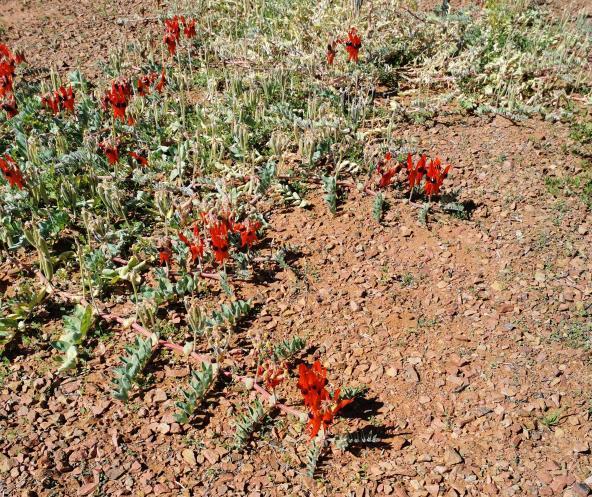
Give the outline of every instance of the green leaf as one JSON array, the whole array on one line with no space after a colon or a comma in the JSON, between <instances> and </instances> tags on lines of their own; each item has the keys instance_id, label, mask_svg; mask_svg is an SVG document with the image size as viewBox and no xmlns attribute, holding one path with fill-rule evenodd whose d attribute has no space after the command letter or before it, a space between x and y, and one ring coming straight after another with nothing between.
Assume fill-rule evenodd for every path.
<instances>
[{"instance_id":1,"label":"green leaf","mask_svg":"<svg viewBox=\"0 0 592 497\"><path fill-rule=\"evenodd\" d=\"M90 305L84 306L78 305L72 315L63 317L63 332L59 340L52 344L56 349L64 354L60 359L61 363L58 371L62 371L73 367L77 364L78 352L77 347L83 342L91 328L93 323L93 310Z\"/></svg>"}]
</instances>

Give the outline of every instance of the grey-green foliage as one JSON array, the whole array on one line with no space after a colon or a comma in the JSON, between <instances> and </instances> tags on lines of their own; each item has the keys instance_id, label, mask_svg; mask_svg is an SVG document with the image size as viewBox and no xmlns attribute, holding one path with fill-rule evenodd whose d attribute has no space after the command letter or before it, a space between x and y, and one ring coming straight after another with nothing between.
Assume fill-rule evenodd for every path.
<instances>
[{"instance_id":1,"label":"grey-green foliage","mask_svg":"<svg viewBox=\"0 0 592 497\"><path fill-rule=\"evenodd\" d=\"M23 295L16 301L4 302L0 299L0 345L4 346L10 343L18 334L18 332L24 328L24 322L30 315L36 306L40 304L44 299L47 293L45 289L38 290L32 289Z\"/></svg>"},{"instance_id":2,"label":"grey-green foliage","mask_svg":"<svg viewBox=\"0 0 592 497\"><path fill-rule=\"evenodd\" d=\"M221 271L217 274L219 274L220 280L220 285L222 289L227 296L232 297L234 296L234 292L231 285L227 275L226 271Z\"/></svg>"},{"instance_id":3,"label":"grey-green foliage","mask_svg":"<svg viewBox=\"0 0 592 497\"><path fill-rule=\"evenodd\" d=\"M259 172L259 184L258 189L259 193L264 193L268 190L272 183L275 177L276 169L275 162L269 161L262 166Z\"/></svg>"},{"instance_id":4,"label":"grey-green foliage","mask_svg":"<svg viewBox=\"0 0 592 497\"><path fill-rule=\"evenodd\" d=\"M64 354L60 359L60 364L59 371L65 370L75 366L78 358L78 351L77 347L81 344L87 335L91 328L93 323L93 311L90 305L84 306L78 305L72 315L63 317L63 331L59 340L52 344L58 350Z\"/></svg>"},{"instance_id":5,"label":"grey-green foliage","mask_svg":"<svg viewBox=\"0 0 592 497\"><path fill-rule=\"evenodd\" d=\"M265 416L265 412L263 406L257 398L252 404L247 407L247 412L239 415L235 420L235 444L237 448L241 448L245 447L255 431L262 422Z\"/></svg>"},{"instance_id":6,"label":"grey-green foliage","mask_svg":"<svg viewBox=\"0 0 592 497\"><path fill-rule=\"evenodd\" d=\"M115 388L113 392L114 397L125 402L129 399L129 393L134 383L138 383L138 377L149 361L152 355L154 346L158 343L158 336L154 334L148 338L136 337L134 345L127 345L125 349L129 356L125 357L121 357L122 365L115 369L115 377L113 381Z\"/></svg>"},{"instance_id":7,"label":"grey-green foliage","mask_svg":"<svg viewBox=\"0 0 592 497\"><path fill-rule=\"evenodd\" d=\"M307 208L311 206L310 202L305 199L305 195L306 191L302 188L300 188L298 183L279 182L277 186L278 191L282 197L285 204L291 206L302 208Z\"/></svg>"},{"instance_id":8,"label":"grey-green foliage","mask_svg":"<svg viewBox=\"0 0 592 497\"><path fill-rule=\"evenodd\" d=\"M418 219L420 223L424 226L428 225L427 224L428 216L429 210L430 212L431 204L429 203L425 203L419 211L418 214Z\"/></svg>"},{"instance_id":9,"label":"grey-green foliage","mask_svg":"<svg viewBox=\"0 0 592 497\"><path fill-rule=\"evenodd\" d=\"M338 198L337 187L337 180L335 176L321 176L323 187L325 191L324 199L327 204L329 209L332 214L335 214L337 210L337 202Z\"/></svg>"},{"instance_id":10,"label":"grey-green foliage","mask_svg":"<svg viewBox=\"0 0 592 497\"><path fill-rule=\"evenodd\" d=\"M469 213L466 208L464 204L459 202L448 202L450 203L442 204L441 207L442 211L450 214L461 219L469 219Z\"/></svg>"},{"instance_id":11,"label":"grey-green foliage","mask_svg":"<svg viewBox=\"0 0 592 497\"><path fill-rule=\"evenodd\" d=\"M289 359L302 350L305 347L306 341L297 336L283 341L273 347L273 352L272 350L273 357L276 362Z\"/></svg>"},{"instance_id":12,"label":"grey-green foliage","mask_svg":"<svg viewBox=\"0 0 592 497\"><path fill-rule=\"evenodd\" d=\"M44 275L48 281L51 281L53 274L53 264L49 248L45 239L42 235L39 228L30 224L28 224L23 227L23 233L28 242L37 249L40 267Z\"/></svg>"},{"instance_id":13,"label":"grey-green foliage","mask_svg":"<svg viewBox=\"0 0 592 497\"><path fill-rule=\"evenodd\" d=\"M348 433L343 435L337 436L333 439L333 441L336 447L341 450L346 450L352 445L368 444L377 443L381 440L380 436L375 433L371 430L364 430L352 434Z\"/></svg>"},{"instance_id":14,"label":"grey-green foliage","mask_svg":"<svg viewBox=\"0 0 592 497\"><path fill-rule=\"evenodd\" d=\"M229 304L222 304L219 310L213 311L211 316L207 321L207 325L211 328L224 326L228 324L234 326L240 318L244 317L250 312L252 307L250 301L238 300L232 302Z\"/></svg>"},{"instance_id":15,"label":"grey-green foliage","mask_svg":"<svg viewBox=\"0 0 592 497\"><path fill-rule=\"evenodd\" d=\"M554 20L534 0L516 1L501 0L489 3L480 16L452 15L441 21L446 28L434 37L432 45L433 55L426 63L426 78L441 76L443 64L462 93L474 100L474 105L487 104L496 108L528 113L560 103L562 96L575 92L589 92L591 84L585 69L592 41L591 33L581 18ZM425 25L425 29L432 29L431 25Z\"/></svg>"},{"instance_id":16,"label":"grey-green foliage","mask_svg":"<svg viewBox=\"0 0 592 497\"><path fill-rule=\"evenodd\" d=\"M348 386L341 389L340 394L340 399L351 399L360 397L364 397L368 390L368 386L362 385L360 386L350 387Z\"/></svg>"},{"instance_id":17,"label":"grey-green foliage","mask_svg":"<svg viewBox=\"0 0 592 497\"><path fill-rule=\"evenodd\" d=\"M13 315L9 315L0 317L0 345L3 345L12 341L14 337L18 330L18 326L19 322Z\"/></svg>"},{"instance_id":18,"label":"grey-green foliage","mask_svg":"<svg viewBox=\"0 0 592 497\"><path fill-rule=\"evenodd\" d=\"M233 328L239 320L250 312L252 307L250 301L237 300L227 304L222 304L219 310L213 311L210 317L207 316L202 308L196 305L187 306L187 312L186 319L193 333L199 336L206 334L214 328L224 327Z\"/></svg>"},{"instance_id":19,"label":"grey-green foliage","mask_svg":"<svg viewBox=\"0 0 592 497\"><path fill-rule=\"evenodd\" d=\"M382 192L379 192L375 197L373 204L372 217L380 224L384 211L385 207L385 201Z\"/></svg>"},{"instance_id":20,"label":"grey-green foliage","mask_svg":"<svg viewBox=\"0 0 592 497\"><path fill-rule=\"evenodd\" d=\"M290 270L291 268L290 266L285 259L286 254L286 250L284 249L280 249L274 254L274 259L282 269L286 270Z\"/></svg>"},{"instance_id":21,"label":"grey-green foliage","mask_svg":"<svg viewBox=\"0 0 592 497\"><path fill-rule=\"evenodd\" d=\"M307 451L306 458L306 472L308 477L313 478L316 471L319 460L321 456L322 451L328 441L321 435L312 441Z\"/></svg>"},{"instance_id":22,"label":"grey-green foliage","mask_svg":"<svg viewBox=\"0 0 592 497\"><path fill-rule=\"evenodd\" d=\"M180 423L187 423L190 419L198 406L203 400L207 392L214 382L215 378L213 365L202 362L200 370L192 371L188 389L182 391L184 401L176 402L176 406L179 408L179 412L175 414L175 419Z\"/></svg>"}]
</instances>

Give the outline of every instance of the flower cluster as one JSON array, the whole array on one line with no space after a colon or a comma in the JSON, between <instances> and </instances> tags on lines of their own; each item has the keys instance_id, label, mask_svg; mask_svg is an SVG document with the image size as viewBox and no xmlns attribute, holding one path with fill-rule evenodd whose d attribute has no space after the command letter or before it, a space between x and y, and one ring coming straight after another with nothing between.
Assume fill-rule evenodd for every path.
<instances>
[{"instance_id":1,"label":"flower cluster","mask_svg":"<svg viewBox=\"0 0 592 497\"><path fill-rule=\"evenodd\" d=\"M429 197L439 194L444 181L447 177L452 166L447 165L443 168L439 158L429 160L425 154L421 155L415 163L412 154L408 154L406 163L407 179L409 186L411 196L415 189L420 189L425 176L423 191ZM403 169L403 164L394 162L391 152L387 152L383 160L379 161L375 171L379 174L378 185L379 188L385 188L391 184L395 175Z\"/></svg>"},{"instance_id":2,"label":"flower cluster","mask_svg":"<svg viewBox=\"0 0 592 497\"><path fill-rule=\"evenodd\" d=\"M383 160L378 163L376 168L377 172L380 176L379 182L378 184L379 188L384 188L388 186L392 183L393 178L401 169L400 164L392 165L393 161L392 153L387 152Z\"/></svg>"},{"instance_id":3,"label":"flower cluster","mask_svg":"<svg viewBox=\"0 0 592 497\"><path fill-rule=\"evenodd\" d=\"M171 240L167 238L160 246L158 250L159 254L159 261L161 265L170 264L171 259L172 255L172 245Z\"/></svg>"},{"instance_id":4,"label":"flower cluster","mask_svg":"<svg viewBox=\"0 0 592 497\"><path fill-rule=\"evenodd\" d=\"M452 166L448 165L443 169L440 159L436 158L435 160L431 160L428 166L426 174L426 180L424 188L426 194L430 197L433 195L438 195L441 187L444 181L447 177Z\"/></svg>"},{"instance_id":5,"label":"flower cluster","mask_svg":"<svg viewBox=\"0 0 592 497\"><path fill-rule=\"evenodd\" d=\"M331 396L326 388L327 382L327 371L318 360L309 368L306 364L299 364L299 377L297 385L303 396L305 405L309 411L309 416L308 427L312 439L316 436L321 428L326 431L332 423L336 415L342 408L351 403L354 399L340 399L340 389L337 389Z\"/></svg>"},{"instance_id":6,"label":"flower cluster","mask_svg":"<svg viewBox=\"0 0 592 497\"><path fill-rule=\"evenodd\" d=\"M144 150L134 150L136 151L129 152L129 156L138 164L143 167L146 167L148 164L148 159L147 152Z\"/></svg>"},{"instance_id":7,"label":"flower cluster","mask_svg":"<svg viewBox=\"0 0 592 497\"><path fill-rule=\"evenodd\" d=\"M103 152L107 158L109 164L112 165L116 164L119 160L119 140L103 140L98 146Z\"/></svg>"},{"instance_id":8,"label":"flower cluster","mask_svg":"<svg viewBox=\"0 0 592 497\"><path fill-rule=\"evenodd\" d=\"M221 220L216 222L209 227L210 241L211 247L213 251L216 262L223 263L229 256L229 241L228 237L230 224L225 220Z\"/></svg>"},{"instance_id":9,"label":"flower cluster","mask_svg":"<svg viewBox=\"0 0 592 497\"><path fill-rule=\"evenodd\" d=\"M424 175L426 171L426 163L427 159L426 155L422 155L418 161L414 164L412 155L408 154L407 160L407 164L408 180L410 189L413 190L417 186L419 186Z\"/></svg>"},{"instance_id":10,"label":"flower cluster","mask_svg":"<svg viewBox=\"0 0 592 497\"><path fill-rule=\"evenodd\" d=\"M258 241L257 232L261 225L258 221L247 220L241 223L234 222L231 216L220 216L220 218L214 219L207 215L202 213L201 217L204 224L205 230L209 235L209 245L214 256L214 260L218 263L222 263L229 258L229 253L231 242L231 235L240 235L240 248L250 248ZM205 240L201 237L198 225L196 222L193 228L193 241L190 241L183 232L179 232L179 238L189 249L192 263L203 258L206 244Z\"/></svg>"},{"instance_id":11,"label":"flower cluster","mask_svg":"<svg viewBox=\"0 0 592 497\"><path fill-rule=\"evenodd\" d=\"M232 232L240 234L242 248L246 247L250 248L252 245L258 241L257 232L261 226L261 223L257 221L247 220L243 223L232 223Z\"/></svg>"},{"instance_id":12,"label":"flower cluster","mask_svg":"<svg viewBox=\"0 0 592 497\"><path fill-rule=\"evenodd\" d=\"M189 248L191 260L192 263L203 258L205 244L203 240L200 235L199 230L197 223L193 226L193 241L189 240L181 230L179 233L179 239Z\"/></svg>"},{"instance_id":13,"label":"flower cluster","mask_svg":"<svg viewBox=\"0 0 592 497\"><path fill-rule=\"evenodd\" d=\"M139 76L137 80L136 87L136 92L139 96L144 97L150 94L152 90L152 86L158 78L158 82L157 82L154 87L160 94L166 85L166 72L163 66L160 76L155 72Z\"/></svg>"},{"instance_id":14,"label":"flower cluster","mask_svg":"<svg viewBox=\"0 0 592 497\"><path fill-rule=\"evenodd\" d=\"M408 153L407 163L407 167L410 190L412 192L415 187L419 187L424 176L425 176L424 193L430 198L434 195L438 195L445 179L446 179L451 168L448 164L443 170L440 158L430 159L428 164L426 155L422 155L418 161L414 164L412 155Z\"/></svg>"},{"instance_id":15,"label":"flower cluster","mask_svg":"<svg viewBox=\"0 0 592 497\"><path fill-rule=\"evenodd\" d=\"M8 117L12 118L19 112L13 90L16 65L24 62L24 58L22 54L17 53L13 54L9 48L5 44L0 44L0 108L6 112Z\"/></svg>"},{"instance_id":16,"label":"flower cluster","mask_svg":"<svg viewBox=\"0 0 592 497\"><path fill-rule=\"evenodd\" d=\"M327 63L331 66L334 62L335 58L337 54L337 45L342 42L339 40L334 40L327 45L327 51L326 55Z\"/></svg>"},{"instance_id":17,"label":"flower cluster","mask_svg":"<svg viewBox=\"0 0 592 497\"><path fill-rule=\"evenodd\" d=\"M337 47L340 43L345 45L345 49L348 55L348 61L357 62L359 61L359 51L362 45L360 36L355 28L352 28L348 31L347 38L334 40L328 44L327 49L326 58L329 65L333 65L337 52Z\"/></svg>"},{"instance_id":18,"label":"flower cluster","mask_svg":"<svg viewBox=\"0 0 592 497\"><path fill-rule=\"evenodd\" d=\"M41 98L41 106L51 111L55 115L59 114L61 110L74 113L75 96L71 86L67 88L62 86L52 93L47 94Z\"/></svg>"},{"instance_id":19,"label":"flower cluster","mask_svg":"<svg viewBox=\"0 0 592 497\"><path fill-rule=\"evenodd\" d=\"M22 174L18 166L14 160L10 155L6 154L5 153L4 158L0 157L0 170L11 187L17 186L16 187L22 190L24 186L24 179Z\"/></svg>"},{"instance_id":20,"label":"flower cluster","mask_svg":"<svg viewBox=\"0 0 592 497\"><path fill-rule=\"evenodd\" d=\"M170 55L175 55L177 47L177 43L179 42L181 33L181 25L183 28L183 32L186 38L189 39L193 38L196 34L196 21L192 18L187 19L183 16L175 16L172 18L165 20L165 35L164 33L163 41L167 46Z\"/></svg>"},{"instance_id":21,"label":"flower cluster","mask_svg":"<svg viewBox=\"0 0 592 497\"><path fill-rule=\"evenodd\" d=\"M348 54L348 61L358 62L359 52L362 45L361 43L361 39L357 32L355 28L351 28L348 33L348 37L345 43L345 47Z\"/></svg>"},{"instance_id":22,"label":"flower cluster","mask_svg":"<svg viewBox=\"0 0 592 497\"><path fill-rule=\"evenodd\" d=\"M113 80L110 90L105 95L102 101L103 110L107 110L110 106L112 110L114 118L126 122L126 111L132 95L132 87L129 79L121 77L114 81ZM133 120L128 117L128 123L132 124Z\"/></svg>"}]
</instances>

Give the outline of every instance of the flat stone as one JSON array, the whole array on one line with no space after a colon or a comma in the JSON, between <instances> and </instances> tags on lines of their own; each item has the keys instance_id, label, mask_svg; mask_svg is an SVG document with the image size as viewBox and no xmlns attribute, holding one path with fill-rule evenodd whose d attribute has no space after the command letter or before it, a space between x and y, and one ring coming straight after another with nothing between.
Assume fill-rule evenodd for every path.
<instances>
[{"instance_id":1,"label":"flat stone","mask_svg":"<svg viewBox=\"0 0 592 497\"><path fill-rule=\"evenodd\" d=\"M77 495L82 497L83 496L87 496L92 494L99 486L99 482L91 482L81 486L78 490Z\"/></svg>"},{"instance_id":2,"label":"flat stone","mask_svg":"<svg viewBox=\"0 0 592 497\"><path fill-rule=\"evenodd\" d=\"M418 383L420 380L419 376L417 372L413 366L410 365L405 368L405 378L407 382L412 383Z\"/></svg>"},{"instance_id":3,"label":"flat stone","mask_svg":"<svg viewBox=\"0 0 592 497\"><path fill-rule=\"evenodd\" d=\"M191 466L193 467L197 465L197 461L196 460L194 451L190 449L184 449L182 452L182 456L185 462Z\"/></svg>"},{"instance_id":4,"label":"flat stone","mask_svg":"<svg viewBox=\"0 0 592 497\"><path fill-rule=\"evenodd\" d=\"M559 476L555 478L550 485L550 488L556 493L563 491L566 487L572 484L576 480L571 476L567 475L565 476Z\"/></svg>"},{"instance_id":5,"label":"flat stone","mask_svg":"<svg viewBox=\"0 0 592 497\"><path fill-rule=\"evenodd\" d=\"M396 450L400 450L407 444L407 440L403 437L394 437L391 442L391 445L392 449Z\"/></svg>"},{"instance_id":6,"label":"flat stone","mask_svg":"<svg viewBox=\"0 0 592 497\"><path fill-rule=\"evenodd\" d=\"M453 448L450 448L445 451L444 457L444 461L446 465L451 466L455 465L460 464L463 462L463 458L457 450Z\"/></svg>"},{"instance_id":7,"label":"flat stone","mask_svg":"<svg viewBox=\"0 0 592 497\"><path fill-rule=\"evenodd\" d=\"M121 465L117 467L112 468L106 472L106 476L111 480L116 480L118 479L124 474L125 470Z\"/></svg>"},{"instance_id":8,"label":"flat stone","mask_svg":"<svg viewBox=\"0 0 592 497\"><path fill-rule=\"evenodd\" d=\"M202 455L211 463L209 464L214 464L218 462L220 457L218 453L216 451L209 449L205 449L202 451Z\"/></svg>"},{"instance_id":9,"label":"flat stone","mask_svg":"<svg viewBox=\"0 0 592 497\"><path fill-rule=\"evenodd\" d=\"M589 443L584 441L574 443L573 452L575 453L579 453L584 454L590 452L590 448Z\"/></svg>"},{"instance_id":10,"label":"flat stone","mask_svg":"<svg viewBox=\"0 0 592 497\"><path fill-rule=\"evenodd\" d=\"M165 402L168 398L166 392L165 392L161 389L157 389L154 391L153 400L155 402Z\"/></svg>"}]
</instances>

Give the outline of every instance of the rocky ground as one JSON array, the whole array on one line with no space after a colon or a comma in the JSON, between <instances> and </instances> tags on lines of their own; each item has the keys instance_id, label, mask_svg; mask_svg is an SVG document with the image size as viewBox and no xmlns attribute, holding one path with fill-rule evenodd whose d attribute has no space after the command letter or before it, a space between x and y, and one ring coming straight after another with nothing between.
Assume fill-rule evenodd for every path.
<instances>
[{"instance_id":1,"label":"rocky ground","mask_svg":"<svg viewBox=\"0 0 592 497\"><path fill-rule=\"evenodd\" d=\"M262 306L244 332L279 339L298 335L319 346L304 358L322 357L333 386L366 384L367 397L348 407L335 427L337 432L373 429L381 442L325 454L315 480L306 477L302 465L307 442L301 426L280 415L245 454L228 449L236 404L252 393L224 384L200 424L186 429L172 418L180 381L189 374L183 360L163 352L151 366L152 381L125 406L110 398L110 377L122 347L117 334L105 334L79 376L56 380L52 358L54 352L43 337L24 345L23 353L14 358L0 381L0 496L132 495L137 496L222 495L275 496L299 495L428 497L489 496L585 496L592 493L592 397L591 328L586 318L592 295L591 257L592 217L581 196L549 189L550 181L581 174L582 160L572 152L568 126L533 119L518 123L501 118L464 117L438 121L431 126L403 126L394 133L417 141L417 148L439 154L454 166L447 187L460 190L460 199L476 204L470 220L459 219L434 209L424 225L418 218L419 209L393 195L382 226L372 220L372 198L350 191L335 217L327 211L320 194L314 194L311 210L275 210L270 219L269 239L301 248L295 272L283 271L264 281L242 284L241 296L255 298ZM32 55L61 31L61 9L77 10L80 4L8 2L9 39L19 39ZM73 43L91 43L98 48L112 35L81 13L89 33L72 33ZM29 4L49 17L44 33L26 29ZM123 2L111 16L146 12L151 2ZM69 44L61 44L55 58L70 67L76 62L66 56ZM3 263L0 274L9 283L11 268ZM297 402L295 387L287 403ZM31 55L30 60L41 69L47 69Z\"/></svg>"}]
</instances>

